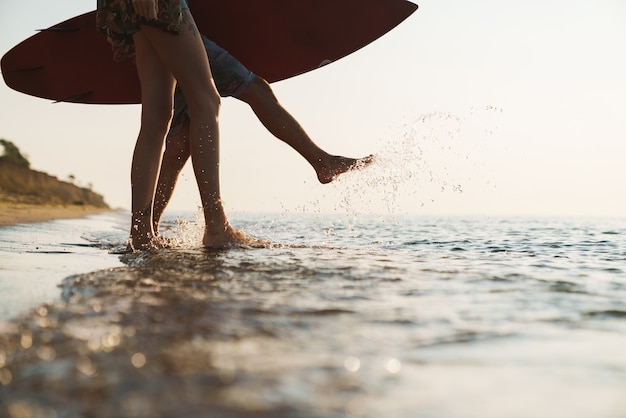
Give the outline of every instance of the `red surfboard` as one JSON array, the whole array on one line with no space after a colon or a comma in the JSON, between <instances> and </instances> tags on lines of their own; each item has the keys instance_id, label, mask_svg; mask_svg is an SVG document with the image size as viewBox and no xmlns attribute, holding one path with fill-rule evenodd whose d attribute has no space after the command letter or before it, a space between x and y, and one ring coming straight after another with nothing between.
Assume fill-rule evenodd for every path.
<instances>
[{"instance_id":1,"label":"red surfboard","mask_svg":"<svg viewBox=\"0 0 626 418\"><path fill-rule=\"evenodd\" d=\"M285 79L314 69L339 59L367 45L399 24L417 9L417 5L404 0L187 0L200 30L215 42L227 50L252 71L271 82ZM73 18L43 30L22 42L6 53L1 60L2 73L7 86L26 94L58 101L97 104L131 104L140 102L140 87L134 64L129 62L117 63L113 61L111 48L104 36L96 30L94 11Z\"/></svg>"}]
</instances>

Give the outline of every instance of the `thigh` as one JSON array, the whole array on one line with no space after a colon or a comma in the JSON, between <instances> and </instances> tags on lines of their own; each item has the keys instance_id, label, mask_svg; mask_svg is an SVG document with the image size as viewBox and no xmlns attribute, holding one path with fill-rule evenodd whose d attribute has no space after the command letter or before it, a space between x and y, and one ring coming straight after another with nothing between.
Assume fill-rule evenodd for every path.
<instances>
[{"instance_id":1,"label":"thigh","mask_svg":"<svg viewBox=\"0 0 626 418\"><path fill-rule=\"evenodd\" d=\"M171 116L173 104L173 92L175 84L175 80L172 74L160 57L153 45L144 34L142 30L133 35L136 51L136 64L139 77L141 84L142 106L142 119L148 122L167 125Z\"/></svg>"},{"instance_id":2,"label":"thigh","mask_svg":"<svg viewBox=\"0 0 626 418\"><path fill-rule=\"evenodd\" d=\"M169 72L175 77L191 108L208 92L217 95L217 91L213 82L206 52L192 17L188 10L183 10L184 20L180 34L176 35L145 25L141 25L141 31L147 38Z\"/></svg>"}]
</instances>

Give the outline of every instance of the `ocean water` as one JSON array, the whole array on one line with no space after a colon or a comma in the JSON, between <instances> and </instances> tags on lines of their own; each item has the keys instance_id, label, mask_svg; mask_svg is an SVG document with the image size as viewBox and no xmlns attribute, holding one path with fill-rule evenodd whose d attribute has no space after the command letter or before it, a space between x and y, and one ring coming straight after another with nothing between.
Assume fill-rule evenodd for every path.
<instances>
[{"instance_id":1,"label":"ocean water","mask_svg":"<svg viewBox=\"0 0 626 418\"><path fill-rule=\"evenodd\" d=\"M0 320L9 318L43 303L60 298L58 284L67 276L80 273L87 273L104 268L123 265L119 257L102 250L108 246L121 242L127 222L117 212L78 219L57 220L43 223L22 224L0 227Z\"/></svg>"},{"instance_id":2,"label":"ocean water","mask_svg":"<svg viewBox=\"0 0 626 418\"><path fill-rule=\"evenodd\" d=\"M0 326L0 417L347 417L436 418L495 417L626 417L626 219L467 218L285 213L260 215L246 214L231 215L232 224L253 236L268 239L275 245L261 249L241 248L215 252L198 248L200 232L192 213L169 221L164 232L176 242L175 248L139 254L111 254L124 245L126 216L117 214L0 229L0 282L3 319Z\"/></svg>"}]
</instances>

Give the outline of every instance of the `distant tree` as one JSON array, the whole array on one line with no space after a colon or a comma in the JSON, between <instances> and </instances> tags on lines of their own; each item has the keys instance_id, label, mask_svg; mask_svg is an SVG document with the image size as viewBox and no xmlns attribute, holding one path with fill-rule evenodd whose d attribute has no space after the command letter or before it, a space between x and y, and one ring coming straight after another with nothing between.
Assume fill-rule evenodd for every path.
<instances>
[{"instance_id":1,"label":"distant tree","mask_svg":"<svg viewBox=\"0 0 626 418\"><path fill-rule=\"evenodd\" d=\"M0 139L0 145L4 147L4 153L0 156L0 160L10 161L20 166L28 168L30 167L30 162L22 155L17 146L10 141L4 139Z\"/></svg>"},{"instance_id":2,"label":"distant tree","mask_svg":"<svg viewBox=\"0 0 626 418\"><path fill-rule=\"evenodd\" d=\"M69 179L70 183L74 183L76 179L76 178L73 174L69 174L68 177L68 181Z\"/></svg>"}]
</instances>

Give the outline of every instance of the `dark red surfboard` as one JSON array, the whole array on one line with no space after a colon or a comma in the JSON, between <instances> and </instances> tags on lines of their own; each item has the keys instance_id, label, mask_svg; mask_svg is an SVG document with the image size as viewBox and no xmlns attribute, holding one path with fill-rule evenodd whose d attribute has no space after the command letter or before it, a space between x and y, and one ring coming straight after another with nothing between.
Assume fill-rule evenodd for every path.
<instances>
[{"instance_id":1,"label":"dark red surfboard","mask_svg":"<svg viewBox=\"0 0 626 418\"><path fill-rule=\"evenodd\" d=\"M314 69L339 59L367 45L399 24L417 9L417 5L404 0L188 0L194 18L201 31L232 54L252 71L271 82L282 80ZM26 94L58 101L97 104L131 104L140 102L140 86L134 65L130 62L120 63L113 62L111 48L104 36L96 31L94 11L73 18L43 30L22 42L6 53L1 60L2 73L7 86Z\"/></svg>"}]
</instances>

